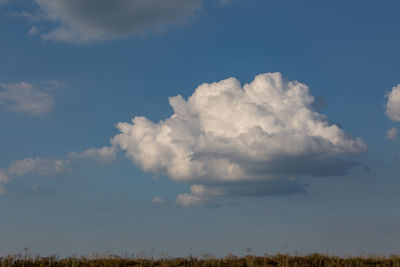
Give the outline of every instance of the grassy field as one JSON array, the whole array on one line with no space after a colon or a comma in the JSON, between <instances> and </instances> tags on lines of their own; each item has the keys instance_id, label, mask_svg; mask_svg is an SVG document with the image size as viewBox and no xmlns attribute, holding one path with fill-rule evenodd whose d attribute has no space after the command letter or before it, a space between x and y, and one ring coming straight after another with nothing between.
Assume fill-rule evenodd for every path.
<instances>
[{"instance_id":1,"label":"grassy field","mask_svg":"<svg viewBox=\"0 0 400 267\"><path fill-rule=\"evenodd\" d=\"M313 254L305 256L300 256L280 255L262 256L264 257L255 256L237 257L232 255L224 258L193 258L195 257L181 258L151 259L135 259L112 256L107 257L75 258L40 257L33 259L26 259L16 256L0 257L0 267L16 266L25 267L59 267L63 266L78 267L118 267L129 266L148 267L153 266L176 267L180 266L201 267L231 267L282 266L282 267L291 266L380 266L395 266L400 267L400 256L383 257L373 256L354 257L342 258L334 256L327 256L319 254Z\"/></svg>"}]
</instances>

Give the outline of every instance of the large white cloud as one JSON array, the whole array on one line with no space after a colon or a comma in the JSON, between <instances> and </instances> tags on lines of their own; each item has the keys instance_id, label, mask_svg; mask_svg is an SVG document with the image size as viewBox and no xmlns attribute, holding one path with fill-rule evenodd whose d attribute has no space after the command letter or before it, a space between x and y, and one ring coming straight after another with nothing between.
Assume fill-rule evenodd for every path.
<instances>
[{"instance_id":1,"label":"large white cloud","mask_svg":"<svg viewBox=\"0 0 400 267\"><path fill-rule=\"evenodd\" d=\"M385 96L389 99L388 100L386 107L386 113L388 117L392 120L396 122L400 121L400 84L392 88L392 90Z\"/></svg>"},{"instance_id":2,"label":"large white cloud","mask_svg":"<svg viewBox=\"0 0 400 267\"><path fill-rule=\"evenodd\" d=\"M358 163L348 159L344 156L366 151L367 146L358 138L353 138L338 126L329 122L327 117L318 113L313 107L314 98L310 93L307 86L296 81L288 81L279 73L268 73L257 76L251 83L242 86L239 81L233 78L209 84L201 84L187 100L179 95L168 100L174 111L174 115L156 124L144 117L134 117L131 123L118 123L117 128L122 132L113 138L113 144L126 151L126 155L146 171L157 173L164 173L174 180L193 184L191 194L185 194L178 197L177 201L184 205L197 204L208 198L234 194L259 194L260 184L267 184L276 181L287 181L292 177L342 175ZM267 194L274 193L264 187L263 191ZM248 188L243 191L234 188Z\"/></svg>"},{"instance_id":3,"label":"large white cloud","mask_svg":"<svg viewBox=\"0 0 400 267\"><path fill-rule=\"evenodd\" d=\"M41 9L43 16L59 24L47 33L43 35L45 39L49 39L58 41L77 42L87 42L95 40L104 40L144 33L149 30L159 30L171 24L181 23L189 18L195 10L201 8L203 0L112 0L84 0L35 0Z\"/></svg>"},{"instance_id":4,"label":"large white cloud","mask_svg":"<svg viewBox=\"0 0 400 267\"><path fill-rule=\"evenodd\" d=\"M20 82L18 83L0 83L0 107L2 107L8 111L20 112L29 114L34 115L41 115L49 112L53 109L55 102L54 96L51 96L46 88L38 87L26 82Z\"/></svg>"}]
</instances>

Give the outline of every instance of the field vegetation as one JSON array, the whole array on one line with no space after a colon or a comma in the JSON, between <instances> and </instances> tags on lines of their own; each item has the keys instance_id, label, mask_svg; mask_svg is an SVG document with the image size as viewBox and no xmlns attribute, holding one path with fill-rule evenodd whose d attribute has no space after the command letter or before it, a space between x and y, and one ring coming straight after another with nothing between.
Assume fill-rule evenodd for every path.
<instances>
[{"instance_id":1,"label":"field vegetation","mask_svg":"<svg viewBox=\"0 0 400 267\"><path fill-rule=\"evenodd\" d=\"M400 267L400 256L381 257L377 256L348 257L344 258L319 254L314 254L302 256L278 254L276 255L254 256L237 257L232 254L224 258L218 258L206 257L198 258L194 257L180 258L162 258L158 259L148 258L134 258L114 256L100 257L82 257L60 258L54 256L50 257L42 257L30 258L19 256L12 256L0 257L0 267L66 267L126 267L130 266L141 267L185 267L257 267L276 266L283 267L308 266L312 267L349 266L378 266L385 267L387 266Z\"/></svg>"}]
</instances>

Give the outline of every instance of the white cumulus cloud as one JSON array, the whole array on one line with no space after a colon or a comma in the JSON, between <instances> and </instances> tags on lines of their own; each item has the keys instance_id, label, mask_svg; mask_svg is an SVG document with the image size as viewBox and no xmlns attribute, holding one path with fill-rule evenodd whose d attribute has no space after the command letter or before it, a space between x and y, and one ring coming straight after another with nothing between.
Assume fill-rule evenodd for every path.
<instances>
[{"instance_id":1,"label":"white cumulus cloud","mask_svg":"<svg viewBox=\"0 0 400 267\"><path fill-rule=\"evenodd\" d=\"M85 43L90 41L107 40L127 36L141 34L146 31L162 29L169 25L181 23L185 21L192 15L194 11L201 8L203 0L115 0L111 1L107 0L35 0L44 16L59 25L42 36L46 39L67 42Z\"/></svg>"},{"instance_id":2,"label":"white cumulus cloud","mask_svg":"<svg viewBox=\"0 0 400 267\"><path fill-rule=\"evenodd\" d=\"M392 120L396 122L400 121L400 84L394 87L393 87L391 91L385 95L388 99L388 101L386 105L386 113L388 117Z\"/></svg>"},{"instance_id":3,"label":"white cumulus cloud","mask_svg":"<svg viewBox=\"0 0 400 267\"><path fill-rule=\"evenodd\" d=\"M146 171L167 174L171 179L192 184L191 193L179 195L177 201L184 205L196 205L208 199L228 195L274 194L267 186L276 187L275 181L287 181L292 177L342 175L359 163L346 158L346 156L365 151L367 147L360 138L354 138L336 125L329 122L327 117L317 112L313 107L314 99L307 86L299 82L284 79L280 73L268 73L257 76L251 83L242 86L238 80L232 78L209 84L201 84L186 101L182 96L170 97L169 102L175 112L172 116L157 123L151 121L144 117L134 117L131 123L118 123L117 128L122 132L113 138L112 143L125 151L127 156ZM286 193L287 189L293 187L293 183L284 184L276 190Z\"/></svg>"},{"instance_id":4,"label":"white cumulus cloud","mask_svg":"<svg viewBox=\"0 0 400 267\"><path fill-rule=\"evenodd\" d=\"M0 107L8 111L20 112L29 114L34 115L41 115L49 112L53 109L55 102L54 96L51 96L45 88L37 87L29 83L25 82L20 82L18 83L0 83Z\"/></svg>"}]
</instances>

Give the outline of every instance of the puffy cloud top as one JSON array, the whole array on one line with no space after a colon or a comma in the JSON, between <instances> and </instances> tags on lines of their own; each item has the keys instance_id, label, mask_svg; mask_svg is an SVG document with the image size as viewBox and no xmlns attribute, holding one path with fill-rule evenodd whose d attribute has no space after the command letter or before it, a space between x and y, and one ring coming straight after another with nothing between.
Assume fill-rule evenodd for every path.
<instances>
[{"instance_id":1,"label":"puffy cloud top","mask_svg":"<svg viewBox=\"0 0 400 267\"><path fill-rule=\"evenodd\" d=\"M153 28L162 28L169 24L181 22L185 20L197 9L201 7L203 0L111 0L35 0L45 15L50 19L60 23L58 27L44 35L45 38L58 41L77 42L86 42L94 40L106 40L141 33Z\"/></svg>"},{"instance_id":2,"label":"puffy cloud top","mask_svg":"<svg viewBox=\"0 0 400 267\"><path fill-rule=\"evenodd\" d=\"M389 99L388 100L386 107L386 113L388 117L392 120L396 122L400 121L400 84L394 87L393 87L391 92L390 92L385 96Z\"/></svg>"},{"instance_id":3,"label":"puffy cloud top","mask_svg":"<svg viewBox=\"0 0 400 267\"><path fill-rule=\"evenodd\" d=\"M201 84L186 101L181 95L169 98L169 102L174 111L173 115L165 120L155 123L144 117L134 117L131 123L118 123L117 128L122 132L113 138L113 143L126 151L126 155L146 171L158 173L165 173L174 180L200 184L191 187L194 194L191 198L183 196L180 200L188 202L198 202L198 198L206 194L196 189L203 189L202 184L228 183L248 181L263 181L280 178L285 179L294 176L314 176L341 175L357 163L339 156L365 151L367 147L360 138L353 138L338 126L329 122L327 117L316 112L313 108L314 99L307 86L299 82L285 80L280 73L268 73L257 76L251 83L242 86L239 81L232 78L209 84ZM212 189L210 194L216 196L232 190Z\"/></svg>"}]
</instances>

